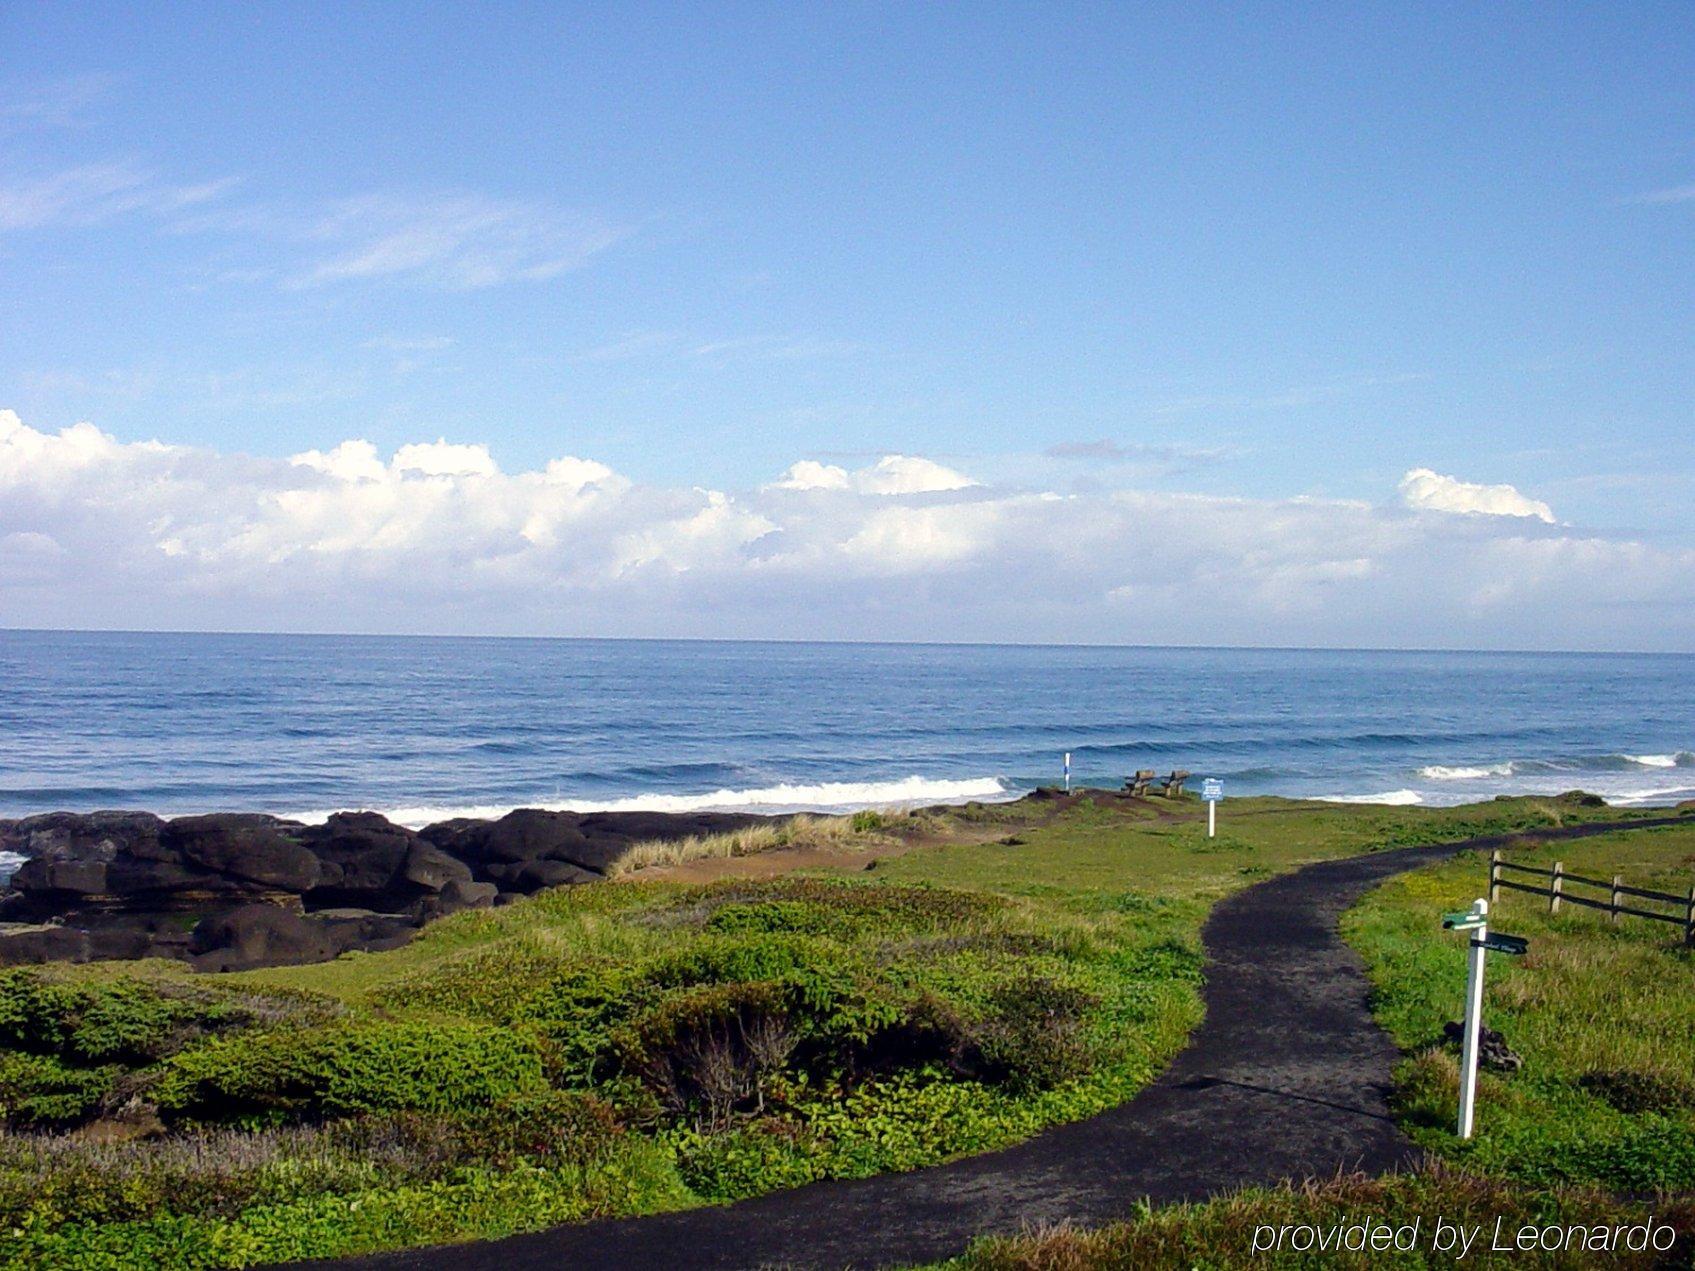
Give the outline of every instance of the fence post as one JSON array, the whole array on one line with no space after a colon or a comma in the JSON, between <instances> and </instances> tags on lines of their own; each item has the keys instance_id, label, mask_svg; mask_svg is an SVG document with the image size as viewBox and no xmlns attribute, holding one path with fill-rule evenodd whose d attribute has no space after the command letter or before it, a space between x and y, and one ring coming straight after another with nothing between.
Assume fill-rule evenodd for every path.
<instances>
[{"instance_id":1,"label":"fence post","mask_svg":"<svg viewBox=\"0 0 1695 1271\"><path fill-rule=\"evenodd\" d=\"M1685 924L1686 928L1685 937L1686 943L1695 946L1695 885L1691 885L1689 891L1687 903Z\"/></svg>"},{"instance_id":2,"label":"fence post","mask_svg":"<svg viewBox=\"0 0 1695 1271\"><path fill-rule=\"evenodd\" d=\"M1610 899L1610 921L1614 926L1618 925L1621 916L1619 912L1621 895L1622 875L1613 875Z\"/></svg>"},{"instance_id":3,"label":"fence post","mask_svg":"<svg viewBox=\"0 0 1695 1271\"><path fill-rule=\"evenodd\" d=\"M1501 855L1499 848L1491 851L1488 898L1492 908L1497 902L1498 898Z\"/></svg>"},{"instance_id":4,"label":"fence post","mask_svg":"<svg viewBox=\"0 0 1695 1271\"><path fill-rule=\"evenodd\" d=\"M1563 862L1556 861L1553 866L1552 883L1550 891L1550 915L1559 911L1563 889Z\"/></svg>"}]
</instances>

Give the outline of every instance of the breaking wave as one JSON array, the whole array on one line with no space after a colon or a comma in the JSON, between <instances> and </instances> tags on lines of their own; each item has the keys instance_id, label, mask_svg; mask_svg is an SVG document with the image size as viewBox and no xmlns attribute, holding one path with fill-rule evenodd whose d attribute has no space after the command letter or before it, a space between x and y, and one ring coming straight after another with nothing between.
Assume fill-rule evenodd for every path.
<instances>
[{"instance_id":1,"label":"breaking wave","mask_svg":"<svg viewBox=\"0 0 1695 1271\"><path fill-rule=\"evenodd\" d=\"M393 822L413 829L455 818L497 819L518 807L580 812L739 812L769 814L813 811L838 813L874 807L1004 800L1018 795L998 778L934 779L915 775L887 782L838 782L814 784L786 784L742 790L724 789L698 794L642 794L607 800L560 798L524 802L519 804L423 805L376 809ZM291 818L312 823L326 820L329 810L290 814Z\"/></svg>"},{"instance_id":2,"label":"breaking wave","mask_svg":"<svg viewBox=\"0 0 1695 1271\"><path fill-rule=\"evenodd\" d=\"M1342 804L1375 804L1403 806L1420 804L1424 802L1423 796L1416 790L1408 789L1400 789L1376 794L1318 796L1318 801Z\"/></svg>"}]
</instances>

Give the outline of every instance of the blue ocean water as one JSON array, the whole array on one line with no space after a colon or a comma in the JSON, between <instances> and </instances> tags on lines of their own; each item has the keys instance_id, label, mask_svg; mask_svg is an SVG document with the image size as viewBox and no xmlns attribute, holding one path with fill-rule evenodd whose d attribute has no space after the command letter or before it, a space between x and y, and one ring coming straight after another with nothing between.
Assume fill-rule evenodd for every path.
<instances>
[{"instance_id":1,"label":"blue ocean water","mask_svg":"<svg viewBox=\"0 0 1695 1271\"><path fill-rule=\"evenodd\" d=\"M124 806L170 813L234 808L314 817L339 808L375 808L409 823L530 806L782 809L1009 796L1060 777L1062 752L1071 751L1075 780L1116 785L1132 769L1181 767L1224 778L1227 791L1452 804L1504 792L1552 792L1580 786L1629 803L1695 798L1695 656L1505 654L1077 647L1017 647L94 633L0 631L0 815Z\"/></svg>"}]
</instances>

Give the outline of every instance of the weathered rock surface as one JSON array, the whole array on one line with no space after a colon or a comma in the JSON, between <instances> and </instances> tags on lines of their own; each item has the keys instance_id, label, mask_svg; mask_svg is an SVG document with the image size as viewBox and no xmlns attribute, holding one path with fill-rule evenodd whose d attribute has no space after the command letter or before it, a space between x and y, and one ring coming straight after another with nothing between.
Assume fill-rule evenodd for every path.
<instances>
[{"instance_id":1,"label":"weathered rock surface","mask_svg":"<svg viewBox=\"0 0 1695 1271\"><path fill-rule=\"evenodd\" d=\"M468 908L487 907L551 887L598 881L633 842L722 832L759 819L729 814L573 813L525 809L493 821L455 820L413 831L368 812L337 813L318 826L257 814L217 814L165 820L145 812L54 813L0 823L0 850L26 856L0 900L0 964L156 956L181 958L204 970L232 970L324 960L351 949L382 949L404 943L426 921Z\"/></svg>"}]
</instances>

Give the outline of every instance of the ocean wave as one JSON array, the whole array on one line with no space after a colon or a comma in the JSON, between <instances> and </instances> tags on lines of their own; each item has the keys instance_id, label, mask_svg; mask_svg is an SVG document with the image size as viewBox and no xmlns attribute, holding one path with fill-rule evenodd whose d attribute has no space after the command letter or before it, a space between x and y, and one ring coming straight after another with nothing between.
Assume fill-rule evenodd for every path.
<instances>
[{"instance_id":1,"label":"ocean wave","mask_svg":"<svg viewBox=\"0 0 1695 1271\"><path fill-rule=\"evenodd\" d=\"M1625 755L1624 758L1637 765L1656 768L1667 768L1695 766L1695 753L1688 751L1680 751L1674 753L1664 754Z\"/></svg>"},{"instance_id":2,"label":"ocean wave","mask_svg":"<svg viewBox=\"0 0 1695 1271\"><path fill-rule=\"evenodd\" d=\"M1470 780L1479 780L1491 777L1512 775L1515 769L1515 765L1509 762L1484 766L1457 766L1429 765L1418 770L1418 775L1428 780L1441 781Z\"/></svg>"},{"instance_id":3,"label":"ocean wave","mask_svg":"<svg viewBox=\"0 0 1695 1271\"><path fill-rule=\"evenodd\" d=\"M0 888L5 887L9 882L11 877L28 858L17 853L6 851L0 851Z\"/></svg>"},{"instance_id":4,"label":"ocean wave","mask_svg":"<svg viewBox=\"0 0 1695 1271\"><path fill-rule=\"evenodd\" d=\"M1318 801L1341 804L1376 804L1402 806L1424 803L1424 798L1418 791L1410 789L1400 789L1377 794L1317 796Z\"/></svg>"},{"instance_id":5,"label":"ocean wave","mask_svg":"<svg viewBox=\"0 0 1695 1271\"><path fill-rule=\"evenodd\" d=\"M839 813L866 808L1001 800L1017 797L999 778L934 779L915 775L887 782L837 782L806 785L786 784L743 790L723 789L701 794L643 794L608 800L560 798L499 805L422 805L373 809L397 824L413 828L458 818L497 819L518 807L577 812L745 812L771 814L811 811ZM329 818L329 810L288 814L288 818L316 824Z\"/></svg>"}]
</instances>

